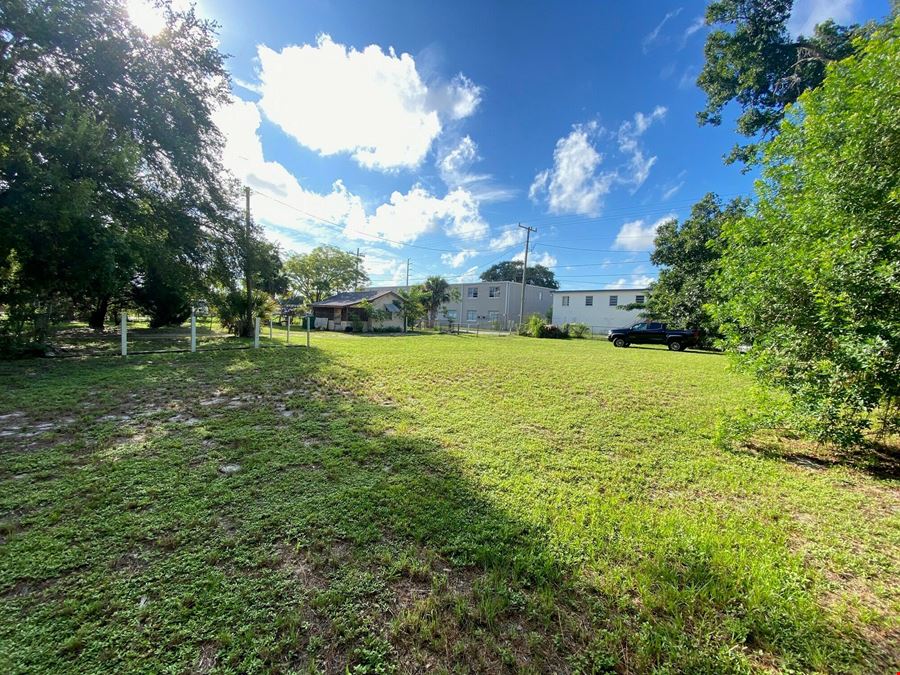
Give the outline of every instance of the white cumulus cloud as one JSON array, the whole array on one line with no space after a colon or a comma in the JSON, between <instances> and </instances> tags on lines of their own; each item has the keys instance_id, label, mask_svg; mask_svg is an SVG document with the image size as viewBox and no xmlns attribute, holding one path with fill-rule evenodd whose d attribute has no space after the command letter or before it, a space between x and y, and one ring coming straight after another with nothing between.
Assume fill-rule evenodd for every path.
<instances>
[{"instance_id":1,"label":"white cumulus cloud","mask_svg":"<svg viewBox=\"0 0 900 675\"><path fill-rule=\"evenodd\" d=\"M474 250L464 249L456 253L443 253L441 256L441 261L445 264L453 268L457 268L461 266L469 259L478 255L478 252Z\"/></svg>"},{"instance_id":2,"label":"white cumulus cloud","mask_svg":"<svg viewBox=\"0 0 900 675\"><path fill-rule=\"evenodd\" d=\"M622 277L607 286L607 288L614 289L622 289L627 288L644 289L649 287L657 278L644 274L633 274L625 277Z\"/></svg>"},{"instance_id":3,"label":"white cumulus cloud","mask_svg":"<svg viewBox=\"0 0 900 675\"><path fill-rule=\"evenodd\" d=\"M614 171L597 171L604 158L592 145L592 137L599 131L595 121L585 125L576 124L568 135L558 140L553 154L554 166L537 174L529 190L529 198L536 201L545 195L550 213L572 213L591 216L597 216L601 210L603 197L609 193L616 176Z\"/></svg>"},{"instance_id":4,"label":"white cumulus cloud","mask_svg":"<svg viewBox=\"0 0 900 675\"><path fill-rule=\"evenodd\" d=\"M231 103L214 111L213 120L226 139L222 162L244 184L275 199L252 197L254 218L277 228L270 230L270 235L284 244L290 244L283 230L293 230L308 237L320 240L333 237L335 228L325 221L362 227L365 223L367 215L360 199L348 191L341 181L335 181L330 193L322 194L305 189L283 165L265 159L258 131L262 119L255 103L234 98Z\"/></svg>"},{"instance_id":5,"label":"white cumulus cloud","mask_svg":"<svg viewBox=\"0 0 900 675\"><path fill-rule=\"evenodd\" d=\"M238 179L261 194L253 197L253 212L256 219L268 226L269 236L287 247L302 251L303 242L291 247L287 231L297 232L298 238L320 243L339 241L343 238L363 239L381 236L404 244L441 227L447 235L467 239L485 238L489 232L489 226L480 215L478 200L463 188L456 188L440 198L418 184L405 193L395 191L388 202L380 205L369 215L359 196L350 192L340 179L335 181L330 192L323 194L305 188L289 170L279 163L266 160L258 131L261 121L260 113L255 103L234 98L231 103L214 112L214 121L226 139L223 157L225 165Z\"/></svg>"},{"instance_id":6,"label":"white cumulus cloud","mask_svg":"<svg viewBox=\"0 0 900 675\"><path fill-rule=\"evenodd\" d=\"M404 243L412 241L441 227L447 235L466 239L482 238L488 234L490 228L480 215L477 201L464 189L456 188L440 199L418 184L404 194L397 191L393 192L389 202L379 206L361 229L364 234L380 236ZM354 228L357 232L347 232L348 236L358 235L359 228Z\"/></svg>"},{"instance_id":7,"label":"white cumulus cloud","mask_svg":"<svg viewBox=\"0 0 900 675\"><path fill-rule=\"evenodd\" d=\"M595 122L574 125L570 133L557 141L553 155L553 167L537 173L529 191L529 197L536 202L546 200L549 212L585 215L593 218L601 213L604 198L616 184L628 185L633 193L641 187L648 177L658 157L645 155L638 139L654 124L665 117L668 108L657 105L651 113L636 112L632 120L621 123L615 138L624 162L614 169L604 170L599 169L605 158L595 145L604 132Z\"/></svg>"},{"instance_id":8,"label":"white cumulus cloud","mask_svg":"<svg viewBox=\"0 0 900 675\"><path fill-rule=\"evenodd\" d=\"M446 84L427 85L417 70L413 57L405 53L398 55L391 47L386 51L374 44L360 51L333 41L328 34L317 37L316 44L293 45L277 51L264 46L258 47L260 107L268 118L301 144L325 156L348 152L362 167L384 170L416 167L424 158L442 129L442 119L458 119L471 115L480 102L480 89L461 74Z\"/></svg>"},{"instance_id":9,"label":"white cumulus cloud","mask_svg":"<svg viewBox=\"0 0 900 675\"><path fill-rule=\"evenodd\" d=\"M529 254L528 264L530 268L535 265L541 265L545 267L553 267L557 265L558 259L551 254L545 251L538 255ZM524 250L511 257L513 261L522 261L524 258Z\"/></svg>"},{"instance_id":10,"label":"white cumulus cloud","mask_svg":"<svg viewBox=\"0 0 900 675\"><path fill-rule=\"evenodd\" d=\"M792 35L804 35L809 36L813 34L815 26L827 20L831 19L840 24L847 24L853 22L859 0L796 0L793 6L791 16L788 22L788 28Z\"/></svg>"},{"instance_id":11,"label":"white cumulus cloud","mask_svg":"<svg viewBox=\"0 0 900 675\"><path fill-rule=\"evenodd\" d=\"M477 281L479 277L479 266L472 266L455 278L455 283L463 283L468 282Z\"/></svg>"},{"instance_id":12,"label":"white cumulus cloud","mask_svg":"<svg viewBox=\"0 0 900 675\"><path fill-rule=\"evenodd\" d=\"M526 230L514 225L505 228L495 237L490 240L488 247L490 251L498 252L524 243L526 238Z\"/></svg>"},{"instance_id":13,"label":"white cumulus cloud","mask_svg":"<svg viewBox=\"0 0 900 675\"><path fill-rule=\"evenodd\" d=\"M665 223L675 219L675 214L669 214L649 224L643 219L627 222L621 227L613 244L613 249L629 251L645 251L651 249L658 229Z\"/></svg>"}]
</instances>

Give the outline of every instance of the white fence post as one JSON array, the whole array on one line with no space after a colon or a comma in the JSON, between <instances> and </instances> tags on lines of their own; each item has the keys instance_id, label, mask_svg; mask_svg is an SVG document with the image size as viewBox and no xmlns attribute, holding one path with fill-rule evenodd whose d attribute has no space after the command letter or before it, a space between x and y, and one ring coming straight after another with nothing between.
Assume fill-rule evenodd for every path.
<instances>
[{"instance_id":1,"label":"white fence post","mask_svg":"<svg viewBox=\"0 0 900 675\"><path fill-rule=\"evenodd\" d=\"M190 349L191 353L196 352L196 319L195 310L193 307L191 311L190 324Z\"/></svg>"},{"instance_id":2,"label":"white fence post","mask_svg":"<svg viewBox=\"0 0 900 675\"><path fill-rule=\"evenodd\" d=\"M272 341L273 339L273 320L270 316L269 323L269 340Z\"/></svg>"},{"instance_id":3,"label":"white fence post","mask_svg":"<svg viewBox=\"0 0 900 675\"><path fill-rule=\"evenodd\" d=\"M256 316L255 318L254 341L254 348L259 348L260 344L260 317Z\"/></svg>"},{"instance_id":4,"label":"white fence post","mask_svg":"<svg viewBox=\"0 0 900 675\"><path fill-rule=\"evenodd\" d=\"M120 331L121 335L121 356L127 356L127 315L125 311L121 311L121 327Z\"/></svg>"},{"instance_id":5,"label":"white fence post","mask_svg":"<svg viewBox=\"0 0 900 675\"><path fill-rule=\"evenodd\" d=\"M290 332L292 316L288 315L287 319L286 336L286 344L289 344L290 340Z\"/></svg>"}]
</instances>

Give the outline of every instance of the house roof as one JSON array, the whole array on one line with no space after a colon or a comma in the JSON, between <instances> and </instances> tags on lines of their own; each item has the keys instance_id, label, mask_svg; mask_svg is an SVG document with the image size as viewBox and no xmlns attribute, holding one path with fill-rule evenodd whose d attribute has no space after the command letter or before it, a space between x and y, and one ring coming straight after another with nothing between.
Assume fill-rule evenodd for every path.
<instances>
[{"instance_id":1,"label":"house roof","mask_svg":"<svg viewBox=\"0 0 900 675\"><path fill-rule=\"evenodd\" d=\"M347 307L355 305L365 300L371 301L386 295L397 295L392 290L368 290L367 291L345 292L337 294L318 302L312 303L312 307Z\"/></svg>"}]
</instances>

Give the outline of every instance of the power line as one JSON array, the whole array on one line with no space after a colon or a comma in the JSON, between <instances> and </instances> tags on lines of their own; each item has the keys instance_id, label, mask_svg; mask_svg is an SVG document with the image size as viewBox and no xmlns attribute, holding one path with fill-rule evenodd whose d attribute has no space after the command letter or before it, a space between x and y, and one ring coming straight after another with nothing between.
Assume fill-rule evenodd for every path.
<instances>
[{"instance_id":1,"label":"power line","mask_svg":"<svg viewBox=\"0 0 900 675\"><path fill-rule=\"evenodd\" d=\"M462 253L472 253L476 256L484 255L489 252L470 249L451 249L432 247L394 240L386 237L343 226L329 219L313 214L258 190L252 189L253 192L274 202L298 212L308 217L321 222L341 232L348 230L359 234L365 237L382 241L398 246L415 248L434 252L455 254ZM535 247L552 248L584 252L615 253L634 253L634 251L626 251L618 249L591 249L536 242ZM550 268L621 264L641 264L648 261L623 261L618 263L599 263L549 266ZM500 256L485 266L489 267L507 256L512 246L502 250ZM531 231L536 231L530 227L524 228L529 230L526 236L526 246L528 243ZM623 276L621 275L607 275L609 276Z\"/></svg>"},{"instance_id":2,"label":"power line","mask_svg":"<svg viewBox=\"0 0 900 675\"><path fill-rule=\"evenodd\" d=\"M399 246L406 246L435 252L454 253L459 253L463 250L444 249L426 246L393 240L383 236L366 232L341 225L333 221L311 213L257 190L252 190L257 194L298 212L311 218L332 226L342 232L346 230L357 233L363 236L384 241Z\"/></svg>"},{"instance_id":3,"label":"power line","mask_svg":"<svg viewBox=\"0 0 900 675\"><path fill-rule=\"evenodd\" d=\"M660 203L647 208L637 209L630 207L604 210L602 214L595 216L588 216L581 214L571 214L555 216L547 215L529 219L530 223L548 226L566 226L584 223L596 223L606 220L626 218L631 216L654 215L668 212L696 204L700 200L692 199L692 200L679 202L675 201L667 204ZM722 201L737 197L746 196L746 192L717 195ZM492 213L496 215L503 215L498 212L482 209L482 213Z\"/></svg>"}]
</instances>

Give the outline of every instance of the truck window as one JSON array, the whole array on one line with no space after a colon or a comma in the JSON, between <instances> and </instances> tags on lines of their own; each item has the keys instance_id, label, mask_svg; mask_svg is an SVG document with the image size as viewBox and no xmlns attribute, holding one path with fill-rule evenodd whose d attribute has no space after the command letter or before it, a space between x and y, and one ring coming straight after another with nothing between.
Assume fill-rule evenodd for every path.
<instances>
[{"instance_id":1,"label":"truck window","mask_svg":"<svg viewBox=\"0 0 900 675\"><path fill-rule=\"evenodd\" d=\"M631 330L645 330L646 328L646 324L644 323L637 323L639 324L634 324L631 328Z\"/></svg>"},{"instance_id":2,"label":"truck window","mask_svg":"<svg viewBox=\"0 0 900 675\"><path fill-rule=\"evenodd\" d=\"M663 328L663 325L660 323L650 323L648 328L651 330L659 330Z\"/></svg>"}]
</instances>

